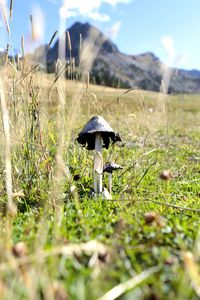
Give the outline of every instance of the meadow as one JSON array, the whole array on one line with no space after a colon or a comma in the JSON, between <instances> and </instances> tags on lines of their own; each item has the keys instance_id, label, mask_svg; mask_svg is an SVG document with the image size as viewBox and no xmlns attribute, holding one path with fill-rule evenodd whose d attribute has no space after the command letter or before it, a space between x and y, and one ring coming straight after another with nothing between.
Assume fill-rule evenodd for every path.
<instances>
[{"instance_id":1,"label":"meadow","mask_svg":"<svg viewBox=\"0 0 200 300\"><path fill-rule=\"evenodd\" d=\"M197 299L200 295L199 251L200 155L200 95L170 95L133 89L128 91L89 84L86 79L79 83L75 80L66 80L62 74L56 81L54 74L48 75L37 68L30 67L22 61L20 67L11 62L7 62L7 66L0 69L1 91L0 188L0 299L63 299L169 299ZM94 115L102 115L119 134L123 141L110 146L108 150L103 149L103 162L114 161L124 168L113 174L113 184L112 199L104 199L92 196L91 189L93 185L93 159L94 153L79 145L76 139L82 127ZM103 185L107 188L108 180L106 173L103 179Z\"/></svg>"}]
</instances>

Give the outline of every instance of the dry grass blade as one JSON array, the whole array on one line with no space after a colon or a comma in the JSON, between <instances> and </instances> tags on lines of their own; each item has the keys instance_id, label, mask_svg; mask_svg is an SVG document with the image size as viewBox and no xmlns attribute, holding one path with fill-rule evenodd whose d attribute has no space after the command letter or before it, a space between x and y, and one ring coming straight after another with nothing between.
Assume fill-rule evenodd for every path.
<instances>
[{"instance_id":1,"label":"dry grass blade","mask_svg":"<svg viewBox=\"0 0 200 300\"><path fill-rule=\"evenodd\" d=\"M82 34L80 34L79 37L79 65L81 61L82 45L82 41L83 43L82 38Z\"/></svg>"},{"instance_id":2,"label":"dry grass blade","mask_svg":"<svg viewBox=\"0 0 200 300\"><path fill-rule=\"evenodd\" d=\"M7 44L5 54L5 62L4 66L6 67L8 62L8 56L9 48L9 44Z\"/></svg>"},{"instance_id":3,"label":"dry grass blade","mask_svg":"<svg viewBox=\"0 0 200 300\"><path fill-rule=\"evenodd\" d=\"M35 40L35 30L34 26L33 17L34 16L30 15L31 30L32 41L34 42Z\"/></svg>"},{"instance_id":4,"label":"dry grass blade","mask_svg":"<svg viewBox=\"0 0 200 300\"><path fill-rule=\"evenodd\" d=\"M119 101L120 97L123 96L123 95L128 93L134 90L135 90L139 89L136 87L132 87L134 88L131 88L127 90L122 93L117 97L117 101Z\"/></svg>"},{"instance_id":5,"label":"dry grass blade","mask_svg":"<svg viewBox=\"0 0 200 300\"><path fill-rule=\"evenodd\" d=\"M5 97L4 93L4 89L2 81L0 79L0 96L2 113L3 125L4 129L5 141L5 159L6 179L6 188L8 201L7 204L7 210L9 214L14 215L18 212L17 211L16 205L13 200L12 185L12 179L11 152L11 148L10 135L9 120L9 116Z\"/></svg>"},{"instance_id":6,"label":"dry grass blade","mask_svg":"<svg viewBox=\"0 0 200 300\"><path fill-rule=\"evenodd\" d=\"M125 173L126 173L136 166L137 162L135 161L132 165L126 168L120 175L121 178Z\"/></svg>"},{"instance_id":7,"label":"dry grass blade","mask_svg":"<svg viewBox=\"0 0 200 300\"><path fill-rule=\"evenodd\" d=\"M7 17L4 13L3 17L5 22L8 35L10 36L10 28Z\"/></svg>"},{"instance_id":8,"label":"dry grass blade","mask_svg":"<svg viewBox=\"0 0 200 300\"><path fill-rule=\"evenodd\" d=\"M69 31L66 32L67 36L67 42L70 55L70 61L72 56L71 54L72 48L71 44L71 40L70 36Z\"/></svg>"},{"instance_id":9,"label":"dry grass blade","mask_svg":"<svg viewBox=\"0 0 200 300\"><path fill-rule=\"evenodd\" d=\"M151 202L157 205L162 205L168 207L169 207L183 211L188 211L193 212L200 213L200 209L196 209L194 208L181 206L168 203L160 201L153 200L148 198L138 199L130 199L119 198L115 199L109 200L106 201L123 202L136 202L138 201L145 202L143 201L147 202Z\"/></svg>"},{"instance_id":10,"label":"dry grass blade","mask_svg":"<svg viewBox=\"0 0 200 300\"><path fill-rule=\"evenodd\" d=\"M79 66L82 71L82 79L84 82L89 71L90 72L95 59L102 45L105 41L106 40L105 37L103 37L97 32L93 29L91 29L89 35L89 36L83 43L81 49L81 64L79 61ZM82 44L82 39L81 42Z\"/></svg>"},{"instance_id":11,"label":"dry grass blade","mask_svg":"<svg viewBox=\"0 0 200 300\"><path fill-rule=\"evenodd\" d=\"M175 209L186 211L188 211L200 213L200 209L197 209L189 207L185 207L177 205L171 204L165 202L157 201L149 199L144 199L141 201L148 201L159 205L163 205L167 207L171 207Z\"/></svg>"},{"instance_id":12,"label":"dry grass blade","mask_svg":"<svg viewBox=\"0 0 200 300\"><path fill-rule=\"evenodd\" d=\"M55 38L58 33L58 31L55 31L51 38L49 43L48 44L47 49L45 53L43 58L43 62L44 62L47 56L49 50Z\"/></svg>"},{"instance_id":13,"label":"dry grass blade","mask_svg":"<svg viewBox=\"0 0 200 300\"><path fill-rule=\"evenodd\" d=\"M21 44L22 58L22 64L21 69L23 74L25 71L25 66L26 62L25 51L24 40L24 36L22 36L21 39Z\"/></svg>"},{"instance_id":14,"label":"dry grass blade","mask_svg":"<svg viewBox=\"0 0 200 300\"><path fill-rule=\"evenodd\" d=\"M24 44L24 37L23 35L21 39L21 44L22 56L24 59L25 55Z\"/></svg>"},{"instance_id":15,"label":"dry grass blade","mask_svg":"<svg viewBox=\"0 0 200 300\"><path fill-rule=\"evenodd\" d=\"M10 15L10 20L12 20L13 4L13 0L10 0L10 11L9 9Z\"/></svg>"},{"instance_id":16,"label":"dry grass blade","mask_svg":"<svg viewBox=\"0 0 200 300\"><path fill-rule=\"evenodd\" d=\"M6 28L8 34L10 37L10 28L8 20L8 11L6 3L6 1L0 1L0 9L2 13L2 15Z\"/></svg>"},{"instance_id":17,"label":"dry grass blade","mask_svg":"<svg viewBox=\"0 0 200 300\"><path fill-rule=\"evenodd\" d=\"M18 83L19 86L25 78L40 66L40 64L35 65L34 67L32 67L30 71L29 71L25 74L24 74Z\"/></svg>"},{"instance_id":18,"label":"dry grass blade","mask_svg":"<svg viewBox=\"0 0 200 300\"><path fill-rule=\"evenodd\" d=\"M112 300L116 299L121 296L126 292L131 289L135 288L137 285L141 283L153 274L160 271L161 268L157 266L156 266L146 270L125 282L118 285L113 288L100 298L97 300Z\"/></svg>"},{"instance_id":19,"label":"dry grass blade","mask_svg":"<svg viewBox=\"0 0 200 300\"><path fill-rule=\"evenodd\" d=\"M17 76L18 72L16 68L15 65L12 64L11 61L8 61L8 63L11 67Z\"/></svg>"},{"instance_id":20,"label":"dry grass blade","mask_svg":"<svg viewBox=\"0 0 200 300\"><path fill-rule=\"evenodd\" d=\"M184 264L188 274L191 281L191 283L195 291L199 298L200 296L200 275L197 264L196 263L193 254L190 252L184 252L183 255Z\"/></svg>"},{"instance_id":21,"label":"dry grass blade","mask_svg":"<svg viewBox=\"0 0 200 300\"><path fill-rule=\"evenodd\" d=\"M136 160L132 165L126 168L120 175L120 178L122 176L136 166L137 162ZM153 149L149 151L144 153L144 155L143 153L139 159L148 155L156 151L157 151L157 149Z\"/></svg>"},{"instance_id":22,"label":"dry grass blade","mask_svg":"<svg viewBox=\"0 0 200 300\"><path fill-rule=\"evenodd\" d=\"M57 81L63 74L68 68L69 67L73 64L72 63L71 61L70 63L68 63L65 65L63 65L59 72L54 80L53 84L51 86L48 91L48 95Z\"/></svg>"},{"instance_id":23,"label":"dry grass blade","mask_svg":"<svg viewBox=\"0 0 200 300\"><path fill-rule=\"evenodd\" d=\"M55 38L58 33L58 31L55 31L51 38L49 43L48 46L49 48L51 46Z\"/></svg>"},{"instance_id":24,"label":"dry grass blade","mask_svg":"<svg viewBox=\"0 0 200 300\"><path fill-rule=\"evenodd\" d=\"M86 91L87 93L89 89L90 79L90 74L88 71L86 81Z\"/></svg>"},{"instance_id":25,"label":"dry grass blade","mask_svg":"<svg viewBox=\"0 0 200 300\"><path fill-rule=\"evenodd\" d=\"M132 87L134 88L131 88L122 93L121 95L126 94L132 91L137 89L137 87Z\"/></svg>"},{"instance_id":26,"label":"dry grass blade","mask_svg":"<svg viewBox=\"0 0 200 300\"><path fill-rule=\"evenodd\" d=\"M139 180L136 185L136 187L138 187L143 179L146 175L152 166L154 166L157 162L157 160L155 161L148 166L145 170L143 174Z\"/></svg>"}]
</instances>

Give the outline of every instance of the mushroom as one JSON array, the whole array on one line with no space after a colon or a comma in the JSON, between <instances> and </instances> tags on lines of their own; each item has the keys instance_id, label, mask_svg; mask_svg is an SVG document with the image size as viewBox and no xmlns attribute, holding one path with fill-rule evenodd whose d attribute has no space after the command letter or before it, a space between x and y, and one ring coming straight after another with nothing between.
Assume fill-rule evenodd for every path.
<instances>
[{"instance_id":1,"label":"mushroom","mask_svg":"<svg viewBox=\"0 0 200 300\"><path fill-rule=\"evenodd\" d=\"M88 121L82 130L78 135L77 142L86 147L89 150L95 150L94 159L94 192L97 194L102 193L102 180L103 166L102 151L102 147L109 148L110 142L114 143L118 141L122 141L118 133L116 133L104 119L103 117L99 116L94 116Z\"/></svg>"},{"instance_id":2,"label":"mushroom","mask_svg":"<svg viewBox=\"0 0 200 300\"><path fill-rule=\"evenodd\" d=\"M103 168L103 173L107 172L108 174L108 190L111 195L112 187L112 172L120 169L123 169L123 167L118 164L117 164L113 162L109 162L105 164Z\"/></svg>"}]
</instances>

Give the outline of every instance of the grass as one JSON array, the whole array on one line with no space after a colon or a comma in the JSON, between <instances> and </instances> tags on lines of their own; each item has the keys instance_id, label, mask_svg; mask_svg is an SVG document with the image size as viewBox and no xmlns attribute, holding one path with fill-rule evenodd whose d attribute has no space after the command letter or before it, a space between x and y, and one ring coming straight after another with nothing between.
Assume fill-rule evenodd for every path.
<instances>
[{"instance_id":1,"label":"grass","mask_svg":"<svg viewBox=\"0 0 200 300\"><path fill-rule=\"evenodd\" d=\"M0 75L3 82L1 87L0 192L0 299L54 299L58 300L71 299L139 299L143 300L162 299L198 299L200 282L199 263L200 137L200 95L168 95L134 89L129 91L118 89L89 85L89 66L92 62L93 57L89 57L89 63L84 57L82 66L85 72L82 83L75 80L67 81L61 71L57 77L42 72L37 64L28 64L29 57L24 53L24 39L22 36L22 46L23 58L17 62L6 60L5 66L1 68ZM91 197L91 188L93 184L93 153L78 145L76 138L82 127L94 115L102 115L121 136L123 141L103 151L104 162L111 160L123 166L123 170L113 174L113 189L112 200ZM90 53L96 54L98 48L91 43L88 47ZM75 66L69 63L67 69L68 77L74 78L71 69ZM161 180L161 174L169 169L169 180ZM12 49L9 20L5 19L10 42ZM69 33L68 35L68 49L72 50ZM108 178L104 175L104 186L108 185ZM12 0L10 6L10 20L12 17ZM56 32L48 45L52 44ZM34 23L31 15L32 31Z\"/></svg>"},{"instance_id":2,"label":"grass","mask_svg":"<svg viewBox=\"0 0 200 300\"><path fill-rule=\"evenodd\" d=\"M198 95L164 95L136 90L126 93L122 90L95 86L86 87L84 83L68 81L61 77L48 94L54 80L52 75L46 75L35 70L25 77L11 68L1 70L9 115L10 135L11 141L10 145L12 169L12 185L13 195L18 211L17 215L11 215L7 207L4 128L1 123L1 155L0 159L1 187L0 280L0 291L1 299L98 299L120 283L121 294L120 299L198 299L198 290L199 234L200 148L199 130L200 126L200 101ZM84 123L95 114L101 114L122 137L123 142L112 146L107 150L103 150L104 161L112 160L123 166L123 170L113 174L113 199L109 201L90 197L90 191L92 184L93 153L78 145L76 137ZM165 170L169 170L174 176L169 180L160 180L160 174ZM126 282L138 275L130 287ZM189 250L193 255L191 259L185 259ZM106 175L103 186L107 185Z\"/></svg>"}]
</instances>

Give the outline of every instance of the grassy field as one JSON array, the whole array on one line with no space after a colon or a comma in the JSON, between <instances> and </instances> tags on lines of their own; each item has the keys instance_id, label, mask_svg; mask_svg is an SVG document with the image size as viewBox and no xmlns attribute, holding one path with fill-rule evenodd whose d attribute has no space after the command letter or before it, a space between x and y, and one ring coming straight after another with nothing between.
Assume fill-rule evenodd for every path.
<instances>
[{"instance_id":1,"label":"grassy field","mask_svg":"<svg viewBox=\"0 0 200 300\"><path fill-rule=\"evenodd\" d=\"M1 88L0 191L0 299L49 299L63 300L68 299L88 300L99 299L143 299L147 300L168 299L197 299L200 295L199 249L200 245L199 230L200 218L200 95L168 95L138 90L129 91L95 86L65 80L62 76L54 83L55 77L38 71L28 69L20 72L11 64L0 71L2 82ZM112 200L92 197L90 191L93 185L93 151L89 151L78 144L76 138L82 127L93 115L102 115L122 137L122 142L111 145L109 149L103 151L104 162L113 161L121 165L123 169L113 174L113 187ZM105 174L103 183L106 188L109 180ZM166 179L162 173L168 169Z\"/></svg>"}]
</instances>

